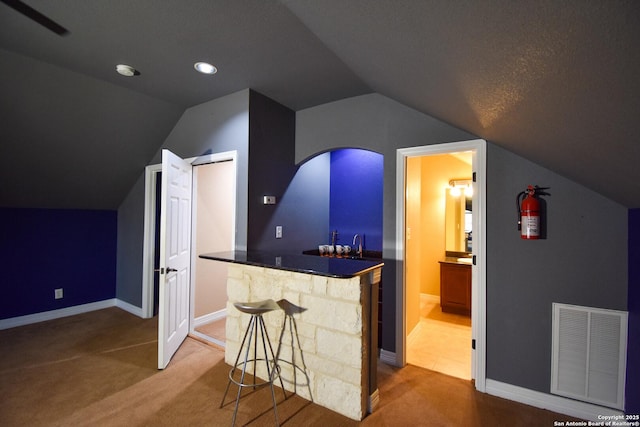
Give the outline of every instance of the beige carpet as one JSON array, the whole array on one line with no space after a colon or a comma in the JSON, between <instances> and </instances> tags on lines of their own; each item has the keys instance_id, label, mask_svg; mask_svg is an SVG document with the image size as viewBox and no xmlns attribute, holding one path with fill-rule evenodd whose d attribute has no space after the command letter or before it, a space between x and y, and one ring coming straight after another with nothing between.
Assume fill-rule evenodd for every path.
<instances>
[{"instance_id":1,"label":"beige carpet","mask_svg":"<svg viewBox=\"0 0 640 427\"><path fill-rule=\"evenodd\" d=\"M218 408L227 380L228 366L224 364L222 349L188 338L163 372L156 369L156 319L144 320L116 308L111 308L86 314L0 331L0 426L209 426L230 425L234 404ZM296 396L284 400L280 389L276 390L281 424L291 426L461 426L489 426L498 425L529 426L552 426L554 420L567 420L567 417L476 392L470 382L411 366L399 369L379 364L380 406L360 424ZM265 388L247 395L241 402L237 425L265 426L274 424L269 390Z\"/></svg>"}]
</instances>

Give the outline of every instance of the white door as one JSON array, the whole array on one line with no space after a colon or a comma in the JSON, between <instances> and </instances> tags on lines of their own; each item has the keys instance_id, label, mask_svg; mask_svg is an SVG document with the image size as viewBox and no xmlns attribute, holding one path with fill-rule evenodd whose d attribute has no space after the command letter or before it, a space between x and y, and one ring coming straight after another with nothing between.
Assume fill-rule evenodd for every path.
<instances>
[{"instance_id":1,"label":"white door","mask_svg":"<svg viewBox=\"0 0 640 427\"><path fill-rule=\"evenodd\" d=\"M188 334L189 324L190 268L191 263L190 246L191 227L192 165L167 150L162 150L162 176L160 230L160 276L158 334L158 368L163 370Z\"/></svg>"}]
</instances>

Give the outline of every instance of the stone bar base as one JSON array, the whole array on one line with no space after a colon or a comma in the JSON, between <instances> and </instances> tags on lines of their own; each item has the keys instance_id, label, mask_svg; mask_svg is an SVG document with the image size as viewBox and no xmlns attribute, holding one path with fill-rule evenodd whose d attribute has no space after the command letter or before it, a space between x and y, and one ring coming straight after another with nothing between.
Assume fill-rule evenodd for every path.
<instances>
[{"instance_id":1,"label":"stone bar base","mask_svg":"<svg viewBox=\"0 0 640 427\"><path fill-rule=\"evenodd\" d=\"M227 290L229 300L227 306L225 362L233 365L250 317L241 313L233 307L233 302L253 302L268 299L277 301L284 299L307 310L294 316L302 352L297 351L298 343L294 335L295 361L299 369L296 373L297 384L294 384L293 367L287 363L280 363L283 382L287 391L296 391L298 395L355 420L361 420L366 416L369 397L368 349L366 339L370 314L367 303L367 284L361 284L361 277L344 279L238 264L229 264ZM278 346L284 315L282 309L263 315L275 353ZM291 335L288 326L282 343L281 360L291 361ZM266 370L258 365L258 376L266 379ZM302 371L303 361L306 366L306 377Z\"/></svg>"}]
</instances>

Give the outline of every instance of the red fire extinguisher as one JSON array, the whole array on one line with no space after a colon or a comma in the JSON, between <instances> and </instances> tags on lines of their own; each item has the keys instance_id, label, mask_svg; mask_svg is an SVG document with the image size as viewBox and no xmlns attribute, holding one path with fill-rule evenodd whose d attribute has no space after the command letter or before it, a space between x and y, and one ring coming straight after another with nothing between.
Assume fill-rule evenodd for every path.
<instances>
[{"instance_id":1,"label":"red fire extinguisher","mask_svg":"<svg viewBox=\"0 0 640 427\"><path fill-rule=\"evenodd\" d=\"M520 230L521 238L527 240L535 240L540 238L541 234L541 212L540 201L537 196L543 194L549 194L544 192L545 188L529 185L526 190L517 195L518 215L518 229Z\"/></svg>"}]
</instances>

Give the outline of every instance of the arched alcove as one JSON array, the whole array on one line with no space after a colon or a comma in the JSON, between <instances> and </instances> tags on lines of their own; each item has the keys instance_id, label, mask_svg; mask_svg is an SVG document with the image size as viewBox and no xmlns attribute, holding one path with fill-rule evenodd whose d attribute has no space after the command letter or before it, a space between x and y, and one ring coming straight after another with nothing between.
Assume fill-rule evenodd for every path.
<instances>
[{"instance_id":1,"label":"arched alcove","mask_svg":"<svg viewBox=\"0 0 640 427\"><path fill-rule=\"evenodd\" d=\"M305 178L324 182L325 194L313 194L314 199L324 199L324 212L318 212L318 215L324 215L325 230L315 237L321 239L305 249L315 249L318 244L331 244L332 232L337 230L337 239L335 243L341 245L352 245L355 234L363 236L364 250L382 253L383 213L383 155L373 151L356 148L342 148L319 153L301 163L299 173L306 170Z\"/></svg>"}]
</instances>

